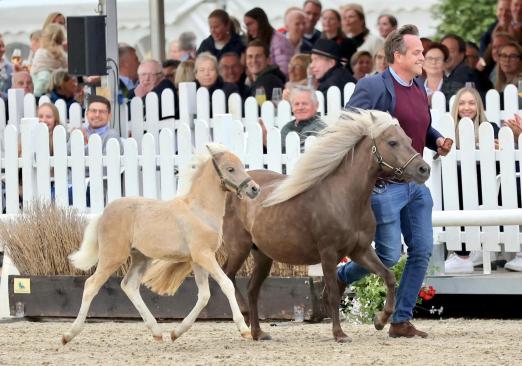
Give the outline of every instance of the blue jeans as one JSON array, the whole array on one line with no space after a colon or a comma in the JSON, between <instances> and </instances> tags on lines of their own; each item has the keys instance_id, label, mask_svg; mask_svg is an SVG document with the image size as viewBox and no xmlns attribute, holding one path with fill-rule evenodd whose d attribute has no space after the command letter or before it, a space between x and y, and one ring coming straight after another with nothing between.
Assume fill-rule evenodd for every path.
<instances>
[{"instance_id":1,"label":"blue jeans","mask_svg":"<svg viewBox=\"0 0 522 366\"><path fill-rule=\"evenodd\" d=\"M429 189L424 184L420 185L415 183L392 183L380 188L375 188L371 200L372 207L377 223L375 242L377 255L386 266L390 267L397 263L401 255L401 232L408 247L408 257L398 289L394 313L392 317L392 323L398 323L412 319L412 313L427 270L429 260L433 247L432 209L433 203ZM337 275L339 280L348 284L358 280L369 273L366 269L352 261L337 269Z\"/></svg>"}]
</instances>

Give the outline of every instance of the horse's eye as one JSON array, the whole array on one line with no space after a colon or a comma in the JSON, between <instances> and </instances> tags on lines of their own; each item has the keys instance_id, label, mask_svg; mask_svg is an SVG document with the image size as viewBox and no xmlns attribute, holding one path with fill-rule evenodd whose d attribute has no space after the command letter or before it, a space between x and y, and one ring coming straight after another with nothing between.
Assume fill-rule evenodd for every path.
<instances>
[{"instance_id":1,"label":"horse's eye","mask_svg":"<svg viewBox=\"0 0 522 366\"><path fill-rule=\"evenodd\" d=\"M388 144L389 146L394 147L398 146L398 142L396 141L392 141L394 140L388 142Z\"/></svg>"},{"instance_id":2,"label":"horse's eye","mask_svg":"<svg viewBox=\"0 0 522 366\"><path fill-rule=\"evenodd\" d=\"M229 173L232 173L236 170L232 167L228 167L227 170Z\"/></svg>"}]
</instances>

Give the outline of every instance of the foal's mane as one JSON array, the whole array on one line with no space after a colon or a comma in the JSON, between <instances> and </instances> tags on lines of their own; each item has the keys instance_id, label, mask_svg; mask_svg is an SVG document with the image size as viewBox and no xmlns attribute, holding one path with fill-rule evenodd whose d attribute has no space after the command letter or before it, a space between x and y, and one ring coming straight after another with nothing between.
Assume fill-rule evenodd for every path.
<instances>
[{"instance_id":1,"label":"foal's mane","mask_svg":"<svg viewBox=\"0 0 522 366\"><path fill-rule=\"evenodd\" d=\"M182 196L187 195L190 191L194 182L195 182L202 171L202 167L204 166L206 162L210 160L212 156L207 152L195 155L187 165L182 169L180 169L179 178L179 182L181 182L181 186L178 192L177 196ZM229 151L226 147L220 144L216 143L208 143L207 145L210 150L215 154L227 152Z\"/></svg>"},{"instance_id":2,"label":"foal's mane","mask_svg":"<svg viewBox=\"0 0 522 366\"><path fill-rule=\"evenodd\" d=\"M388 126L400 124L389 113L373 110L342 111L340 118L323 130L318 138L302 156L296 165L291 175L279 185L275 189L264 201L263 206L268 207L286 201L310 188L324 179L336 169L347 154L361 138L367 135L378 137Z\"/></svg>"}]
</instances>

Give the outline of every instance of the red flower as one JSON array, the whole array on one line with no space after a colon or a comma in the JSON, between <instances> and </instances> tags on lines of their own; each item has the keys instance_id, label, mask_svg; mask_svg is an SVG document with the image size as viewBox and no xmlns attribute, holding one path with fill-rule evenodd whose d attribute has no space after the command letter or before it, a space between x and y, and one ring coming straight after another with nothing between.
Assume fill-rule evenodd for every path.
<instances>
[{"instance_id":1,"label":"red flower","mask_svg":"<svg viewBox=\"0 0 522 366\"><path fill-rule=\"evenodd\" d=\"M420 290L418 295L422 300L427 301L431 300L435 295L436 294L436 290L432 287L434 286L423 286Z\"/></svg>"}]
</instances>

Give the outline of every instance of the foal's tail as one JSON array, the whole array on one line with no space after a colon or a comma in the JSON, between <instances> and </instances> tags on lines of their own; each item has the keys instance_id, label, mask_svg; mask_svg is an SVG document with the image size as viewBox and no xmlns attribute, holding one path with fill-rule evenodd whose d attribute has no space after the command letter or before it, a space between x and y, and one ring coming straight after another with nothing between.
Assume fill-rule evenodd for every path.
<instances>
[{"instance_id":1,"label":"foal's tail","mask_svg":"<svg viewBox=\"0 0 522 366\"><path fill-rule=\"evenodd\" d=\"M98 231L98 223L101 216L97 216L91 220L85 229L83 239L81 246L79 250L68 256L73 266L81 270L87 271L98 262L98 241L97 237Z\"/></svg>"},{"instance_id":2,"label":"foal's tail","mask_svg":"<svg viewBox=\"0 0 522 366\"><path fill-rule=\"evenodd\" d=\"M174 295L177 290L187 276L189 275L192 270L191 262L173 262L165 260L154 260L147 270L141 282L144 284L154 292L161 295Z\"/></svg>"}]
</instances>

